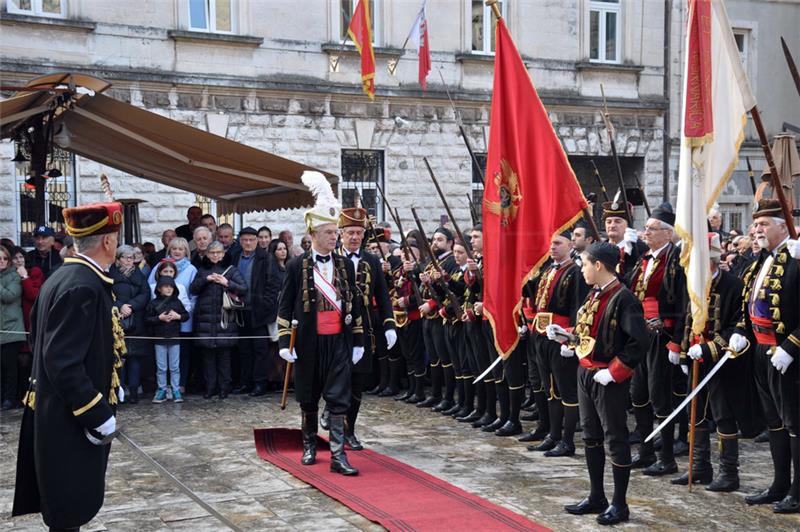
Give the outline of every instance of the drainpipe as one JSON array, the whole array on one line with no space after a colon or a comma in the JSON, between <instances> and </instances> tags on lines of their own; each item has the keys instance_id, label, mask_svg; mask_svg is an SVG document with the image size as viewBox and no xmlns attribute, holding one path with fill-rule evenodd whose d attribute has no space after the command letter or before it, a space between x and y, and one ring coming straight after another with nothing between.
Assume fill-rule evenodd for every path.
<instances>
[{"instance_id":1,"label":"drainpipe","mask_svg":"<svg viewBox=\"0 0 800 532\"><path fill-rule=\"evenodd\" d=\"M670 135L670 78L671 50L670 45L672 0L665 0L664 23L664 73L663 94L666 105L663 122L663 162L662 193L663 201L669 201L670 167L671 142Z\"/></svg>"}]
</instances>

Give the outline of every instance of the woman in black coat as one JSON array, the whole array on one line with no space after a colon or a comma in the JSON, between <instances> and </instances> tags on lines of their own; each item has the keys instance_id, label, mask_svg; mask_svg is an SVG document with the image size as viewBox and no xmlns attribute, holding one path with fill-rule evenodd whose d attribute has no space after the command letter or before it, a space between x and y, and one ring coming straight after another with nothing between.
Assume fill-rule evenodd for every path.
<instances>
[{"instance_id":1,"label":"woman in black coat","mask_svg":"<svg viewBox=\"0 0 800 532\"><path fill-rule=\"evenodd\" d=\"M226 311L222 309L224 291L242 298L247 294L248 287L237 267L223 267L224 247L220 242L213 242L209 247L203 262L190 286L190 293L197 296L194 309L194 332L196 336L204 338L195 341L203 354L205 373L206 391L203 397L207 399L218 392L221 399L226 398L231 386L231 372L230 349L236 344L238 337L238 328L234 311Z\"/></svg>"},{"instance_id":2,"label":"woman in black coat","mask_svg":"<svg viewBox=\"0 0 800 532\"><path fill-rule=\"evenodd\" d=\"M109 268L109 275L114 281L112 289L115 296L114 306L119 309L122 324L126 336L145 336L146 326L144 311L150 298L150 291L147 279L143 273L134 263L135 248L123 244L116 250L116 263ZM127 395L125 400L131 403L138 403L138 389L141 383L143 361L148 355L152 356L152 349L146 340L126 339L127 356L121 377L123 385L127 382Z\"/></svg>"}]
</instances>

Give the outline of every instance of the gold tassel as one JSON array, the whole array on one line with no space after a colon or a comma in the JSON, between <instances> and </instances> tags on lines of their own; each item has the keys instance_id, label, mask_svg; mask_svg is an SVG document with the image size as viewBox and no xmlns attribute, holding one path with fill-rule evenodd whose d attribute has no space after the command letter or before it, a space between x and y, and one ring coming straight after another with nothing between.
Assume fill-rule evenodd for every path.
<instances>
[{"instance_id":1,"label":"gold tassel","mask_svg":"<svg viewBox=\"0 0 800 532\"><path fill-rule=\"evenodd\" d=\"M783 266L775 264L773 267L773 274L781 278L784 274L784 270Z\"/></svg>"},{"instance_id":2,"label":"gold tassel","mask_svg":"<svg viewBox=\"0 0 800 532\"><path fill-rule=\"evenodd\" d=\"M781 252L777 254L776 261L779 264L785 264L787 261L786 253Z\"/></svg>"},{"instance_id":3,"label":"gold tassel","mask_svg":"<svg viewBox=\"0 0 800 532\"><path fill-rule=\"evenodd\" d=\"M778 322L776 327L775 329L778 334L785 334L785 324L782 322Z\"/></svg>"}]
</instances>

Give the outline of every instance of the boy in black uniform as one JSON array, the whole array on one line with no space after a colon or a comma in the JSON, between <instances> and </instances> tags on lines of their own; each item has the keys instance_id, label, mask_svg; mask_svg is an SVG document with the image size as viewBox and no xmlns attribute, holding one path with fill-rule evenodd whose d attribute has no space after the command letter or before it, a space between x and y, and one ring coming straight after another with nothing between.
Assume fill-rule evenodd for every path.
<instances>
[{"instance_id":1,"label":"boy in black uniform","mask_svg":"<svg viewBox=\"0 0 800 532\"><path fill-rule=\"evenodd\" d=\"M619 249L610 243L593 243L582 255L584 280L594 287L577 314L577 324L572 335L565 336L554 324L548 328L548 338L566 341L569 348L575 350L580 362L578 370L578 390L581 422L590 482L590 494L579 503L564 507L568 513L579 515L598 513L597 522L602 525L611 525L629 520L629 509L625 498L630 475L631 456L626 412L629 380L646 351L648 336L640 301L618 280L616 269L619 259ZM603 486L603 477L605 462L604 439L608 442L613 472L614 492L611 504L607 503Z\"/></svg>"},{"instance_id":2,"label":"boy in black uniform","mask_svg":"<svg viewBox=\"0 0 800 532\"><path fill-rule=\"evenodd\" d=\"M391 303L380 259L362 249L367 221L367 211L362 208L346 208L341 211L338 224L341 231L342 251L353 264L355 270L358 295L362 301L362 311L365 327L363 343L365 347L364 357L352 369L351 387L352 393L350 406L347 412L345 440L350 449L356 451L364 449L354 432L366 379L372 372L373 359L377 357L378 345L383 352L391 350L397 339Z\"/></svg>"},{"instance_id":3,"label":"boy in black uniform","mask_svg":"<svg viewBox=\"0 0 800 532\"><path fill-rule=\"evenodd\" d=\"M426 373L423 337L423 319L418 307L422 304L419 290L418 269L419 252L417 240L411 238L405 238L411 254L392 272L395 294L393 301L393 312L398 329L402 351L406 364L409 381L409 388L403 393L394 398L413 405L425 400L425 377Z\"/></svg>"},{"instance_id":4,"label":"boy in black uniform","mask_svg":"<svg viewBox=\"0 0 800 532\"><path fill-rule=\"evenodd\" d=\"M108 267L114 262L123 207L118 203L104 203L64 209L63 213L68 234L75 239L76 256L65 260L43 286L32 311L31 343L33 348L32 374L21 425L15 494L12 515L42 512L44 523L53 529L77 529L91 520L103 505L106 470L111 441L116 431L116 409L120 389L119 373L126 350L118 309L113 306L112 280L107 274Z\"/></svg>"},{"instance_id":5,"label":"boy in black uniform","mask_svg":"<svg viewBox=\"0 0 800 532\"><path fill-rule=\"evenodd\" d=\"M333 252L337 239L337 224L340 206L325 177L320 173L306 171L301 180L314 193L316 206L305 213L306 226L312 239L312 248L289 262L281 294L278 316L280 357L295 364L295 394L302 410L303 464L310 465L316 462L316 439L318 427L318 401L323 396L330 412L330 429L331 471L353 476L359 472L350 465L344 451L344 433L345 417L351 402L351 369L363 356L362 300L357 289L353 262ZM298 320L295 349L289 350L292 320Z\"/></svg>"}]
</instances>

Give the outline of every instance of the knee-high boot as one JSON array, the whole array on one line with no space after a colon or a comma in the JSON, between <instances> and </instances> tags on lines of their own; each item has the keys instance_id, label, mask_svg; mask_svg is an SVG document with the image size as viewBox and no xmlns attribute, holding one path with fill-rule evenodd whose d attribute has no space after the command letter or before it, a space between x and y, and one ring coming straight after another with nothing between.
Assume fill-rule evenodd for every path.
<instances>
[{"instance_id":1,"label":"knee-high boot","mask_svg":"<svg viewBox=\"0 0 800 532\"><path fill-rule=\"evenodd\" d=\"M390 371L390 362L388 357L378 358L380 379L376 387L366 392L369 395L374 395L378 394L382 391L389 385Z\"/></svg>"},{"instance_id":2,"label":"knee-high boot","mask_svg":"<svg viewBox=\"0 0 800 532\"><path fill-rule=\"evenodd\" d=\"M429 408L435 406L441 401L442 393L443 373L441 365L439 364L430 367L431 389L431 395L424 400L417 403L416 406L419 408Z\"/></svg>"},{"instance_id":3,"label":"knee-high boot","mask_svg":"<svg viewBox=\"0 0 800 532\"><path fill-rule=\"evenodd\" d=\"M771 486L767 489L757 494L745 497L745 501L749 504L763 504L777 502L784 498L788 492L790 487L791 450L790 451L789 432L784 428L774 430L770 429L768 433L770 449L773 465L773 480Z\"/></svg>"},{"instance_id":4,"label":"knee-high boot","mask_svg":"<svg viewBox=\"0 0 800 532\"><path fill-rule=\"evenodd\" d=\"M353 398L349 407L347 413L344 437L345 442L350 449L354 451L358 451L363 450L363 446L355 433L355 425L361 405L361 401Z\"/></svg>"},{"instance_id":5,"label":"knee-high boot","mask_svg":"<svg viewBox=\"0 0 800 532\"><path fill-rule=\"evenodd\" d=\"M522 433L522 427L519 419L520 409L524 396L524 387L523 387L508 390L509 397L508 404L508 420L494 433L498 436L514 436Z\"/></svg>"},{"instance_id":6,"label":"knee-high boot","mask_svg":"<svg viewBox=\"0 0 800 532\"><path fill-rule=\"evenodd\" d=\"M399 391L400 385L400 381L403 365L403 361L399 359L391 360L390 358L389 363L389 384L377 395L380 397L387 397L396 395Z\"/></svg>"},{"instance_id":7,"label":"knee-high boot","mask_svg":"<svg viewBox=\"0 0 800 532\"><path fill-rule=\"evenodd\" d=\"M485 410L482 416L472 424L472 428L482 428L494 422L497 417L497 409L496 405L497 401L496 396L496 386L494 381L490 382L485 382L483 382L485 397Z\"/></svg>"},{"instance_id":8,"label":"knee-high boot","mask_svg":"<svg viewBox=\"0 0 800 532\"><path fill-rule=\"evenodd\" d=\"M465 398L465 402L456 418L458 422L473 422L480 418L485 410L485 396L483 392L483 383L473 384L473 377L462 378L464 388ZM476 393L478 397L478 407L474 408Z\"/></svg>"},{"instance_id":9,"label":"knee-high boot","mask_svg":"<svg viewBox=\"0 0 800 532\"><path fill-rule=\"evenodd\" d=\"M586 461L590 480L590 492L588 498L591 503L598 503L598 505L607 505L607 500L605 495L604 484L605 450L602 442L591 446L587 445L585 448Z\"/></svg>"},{"instance_id":10,"label":"knee-high boot","mask_svg":"<svg viewBox=\"0 0 800 532\"><path fill-rule=\"evenodd\" d=\"M738 472L738 438L736 434L729 436L723 436L718 433L719 441L721 446L719 460L719 475L705 489L709 491L720 492L731 492L739 489L740 483Z\"/></svg>"},{"instance_id":11,"label":"knee-high boot","mask_svg":"<svg viewBox=\"0 0 800 532\"><path fill-rule=\"evenodd\" d=\"M420 376L413 375L410 379L413 379L414 384L413 389L413 394L403 401L412 404L416 404L420 402L425 400L425 376L424 374Z\"/></svg>"},{"instance_id":12,"label":"knee-high boot","mask_svg":"<svg viewBox=\"0 0 800 532\"><path fill-rule=\"evenodd\" d=\"M793 472L793 478L791 486L787 495L773 507L773 511L780 514L787 513L800 513L800 438L796 436L790 436L791 457Z\"/></svg>"},{"instance_id":13,"label":"knee-high boot","mask_svg":"<svg viewBox=\"0 0 800 532\"><path fill-rule=\"evenodd\" d=\"M508 387L505 381L495 382L495 389L497 400L499 405L500 413L496 420L490 424L482 427L482 430L486 432L494 432L505 424L509 417L509 392Z\"/></svg>"},{"instance_id":14,"label":"knee-high boot","mask_svg":"<svg viewBox=\"0 0 800 532\"><path fill-rule=\"evenodd\" d=\"M303 454L301 460L302 465L311 465L315 463L316 459L316 449L318 426L318 416L317 412L305 412L301 412L302 417L301 422L301 428L303 444Z\"/></svg>"},{"instance_id":15,"label":"knee-high boot","mask_svg":"<svg viewBox=\"0 0 800 532\"><path fill-rule=\"evenodd\" d=\"M647 435L652 431L654 415L652 410L652 406L649 403L642 407L634 406L635 431L641 435L642 443L640 444L639 451L632 459L632 468L645 468L656 462L656 458L652 440L646 443L644 441Z\"/></svg>"},{"instance_id":16,"label":"knee-high boot","mask_svg":"<svg viewBox=\"0 0 800 532\"><path fill-rule=\"evenodd\" d=\"M707 422L700 426L695 427L693 451L692 484L706 484L710 483L713 477L713 469L710 460L710 433ZM681 475L670 482L677 485L687 485L689 480L689 475L688 471Z\"/></svg>"},{"instance_id":17,"label":"knee-high boot","mask_svg":"<svg viewBox=\"0 0 800 532\"><path fill-rule=\"evenodd\" d=\"M340 414L330 414L330 421L329 442L331 453L331 458L330 471L348 476L358 474L358 470L350 465L344 450L344 433L345 417Z\"/></svg>"}]
</instances>

